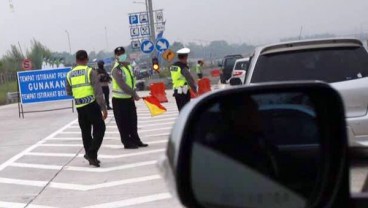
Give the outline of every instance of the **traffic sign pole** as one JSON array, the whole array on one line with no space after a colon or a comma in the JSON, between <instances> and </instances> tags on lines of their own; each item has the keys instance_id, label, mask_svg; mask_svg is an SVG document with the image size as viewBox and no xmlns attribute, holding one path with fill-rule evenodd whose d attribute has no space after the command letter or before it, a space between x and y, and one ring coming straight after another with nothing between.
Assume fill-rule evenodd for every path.
<instances>
[{"instance_id":1,"label":"traffic sign pole","mask_svg":"<svg viewBox=\"0 0 368 208\"><path fill-rule=\"evenodd\" d=\"M146 0L146 5L148 5L148 11L147 11L149 15L150 31L151 29L150 36L151 42L155 43L156 42L155 39L156 36L155 31L154 18L153 11L153 7L152 0ZM152 55L152 57L156 57L156 52L153 52Z\"/></svg>"}]
</instances>

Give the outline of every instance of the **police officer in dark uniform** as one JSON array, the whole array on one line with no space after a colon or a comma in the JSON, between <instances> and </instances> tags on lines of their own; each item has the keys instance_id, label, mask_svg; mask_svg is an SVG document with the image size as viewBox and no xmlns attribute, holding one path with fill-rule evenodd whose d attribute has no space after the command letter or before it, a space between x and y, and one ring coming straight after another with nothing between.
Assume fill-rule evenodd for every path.
<instances>
[{"instance_id":1,"label":"police officer in dark uniform","mask_svg":"<svg viewBox=\"0 0 368 208\"><path fill-rule=\"evenodd\" d=\"M173 64L170 68L171 76L173 84L174 94L176 101L179 112L191 99L190 88L196 95L197 91L197 87L195 82L192 76L189 71L188 62L188 56L190 52L190 49L186 48L184 48L177 51L179 61Z\"/></svg>"},{"instance_id":2,"label":"police officer in dark uniform","mask_svg":"<svg viewBox=\"0 0 368 208\"><path fill-rule=\"evenodd\" d=\"M98 67L97 70L99 78L100 83L102 87L102 90L104 95L105 101L107 108L107 110L112 110L112 108L110 106L109 98L110 92L109 83L110 83L112 79L111 78L107 72L104 67L105 62L101 60L97 62Z\"/></svg>"},{"instance_id":3,"label":"police officer in dark uniform","mask_svg":"<svg viewBox=\"0 0 368 208\"><path fill-rule=\"evenodd\" d=\"M116 62L114 67L112 71L112 95L113 111L117 126L121 137L121 141L126 149L136 149L140 147L147 147L148 145L142 142L138 134L137 125L137 114L135 102L141 99L137 93L135 88L136 82L133 71L133 68L127 60L127 55L125 51L124 47L117 47L114 52L116 57Z\"/></svg>"}]
</instances>

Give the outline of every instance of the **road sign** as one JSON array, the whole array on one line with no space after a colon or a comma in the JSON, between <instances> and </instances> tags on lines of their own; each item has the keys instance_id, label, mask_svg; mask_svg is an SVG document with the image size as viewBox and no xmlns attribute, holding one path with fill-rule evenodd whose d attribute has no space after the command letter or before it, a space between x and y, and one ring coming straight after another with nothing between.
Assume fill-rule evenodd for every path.
<instances>
[{"instance_id":1,"label":"road sign","mask_svg":"<svg viewBox=\"0 0 368 208\"><path fill-rule=\"evenodd\" d=\"M149 22L148 15L147 13L141 13L139 17L141 25L142 24L144 24Z\"/></svg>"},{"instance_id":2,"label":"road sign","mask_svg":"<svg viewBox=\"0 0 368 208\"><path fill-rule=\"evenodd\" d=\"M150 35L150 27L148 26L142 26L141 29L141 34L142 36L147 35L147 36Z\"/></svg>"},{"instance_id":3,"label":"road sign","mask_svg":"<svg viewBox=\"0 0 368 208\"><path fill-rule=\"evenodd\" d=\"M169 62L170 62L175 58L176 54L172 51L170 49L166 50L162 55L162 58Z\"/></svg>"},{"instance_id":4,"label":"road sign","mask_svg":"<svg viewBox=\"0 0 368 208\"><path fill-rule=\"evenodd\" d=\"M151 53L154 49L154 45L151 41L147 40L143 41L140 47L142 52L145 53Z\"/></svg>"},{"instance_id":5,"label":"road sign","mask_svg":"<svg viewBox=\"0 0 368 208\"><path fill-rule=\"evenodd\" d=\"M163 38L159 39L158 39L156 43L156 47L157 51L162 52L168 49L169 48L169 44L168 40L167 40Z\"/></svg>"},{"instance_id":6,"label":"road sign","mask_svg":"<svg viewBox=\"0 0 368 208\"><path fill-rule=\"evenodd\" d=\"M31 70L32 68L32 63L30 59L24 59L22 62L22 69L25 70Z\"/></svg>"},{"instance_id":7,"label":"road sign","mask_svg":"<svg viewBox=\"0 0 368 208\"><path fill-rule=\"evenodd\" d=\"M140 41L138 40L133 40L131 43L132 50L133 49L139 49L140 47Z\"/></svg>"},{"instance_id":8,"label":"road sign","mask_svg":"<svg viewBox=\"0 0 368 208\"><path fill-rule=\"evenodd\" d=\"M156 11L156 22L163 22L163 11L159 10L160 11Z\"/></svg>"},{"instance_id":9,"label":"road sign","mask_svg":"<svg viewBox=\"0 0 368 208\"><path fill-rule=\"evenodd\" d=\"M72 69L68 68L64 68L62 69L36 70L30 71L18 72L18 81L19 85L21 102L22 104L37 103L50 101L69 100L73 98L66 94L66 77L67 73Z\"/></svg>"},{"instance_id":10,"label":"road sign","mask_svg":"<svg viewBox=\"0 0 368 208\"><path fill-rule=\"evenodd\" d=\"M139 22L138 15L134 14L135 15L130 15L129 18L129 22L131 25L136 24L140 23Z\"/></svg>"},{"instance_id":11,"label":"road sign","mask_svg":"<svg viewBox=\"0 0 368 208\"><path fill-rule=\"evenodd\" d=\"M165 31L165 25L162 23L157 24L155 25L156 29L155 27L157 33L159 33Z\"/></svg>"},{"instance_id":12,"label":"road sign","mask_svg":"<svg viewBox=\"0 0 368 208\"><path fill-rule=\"evenodd\" d=\"M140 35L139 28L140 27L134 27L130 28L130 31L131 37L136 37Z\"/></svg>"}]
</instances>

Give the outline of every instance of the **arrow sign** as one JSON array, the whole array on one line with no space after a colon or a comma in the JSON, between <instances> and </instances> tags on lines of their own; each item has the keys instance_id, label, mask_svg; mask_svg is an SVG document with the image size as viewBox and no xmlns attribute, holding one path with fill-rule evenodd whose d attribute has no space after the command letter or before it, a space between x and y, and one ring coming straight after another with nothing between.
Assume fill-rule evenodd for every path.
<instances>
[{"instance_id":1,"label":"arrow sign","mask_svg":"<svg viewBox=\"0 0 368 208\"><path fill-rule=\"evenodd\" d=\"M151 53L154 49L154 45L151 41L147 40L146 40L142 42L141 47L141 51L144 53Z\"/></svg>"},{"instance_id":2,"label":"arrow sign","mask_svg":"<svg viewBox=\"0 0 368 208\"><path fill-rule=\"evenodd\" d=\"M156 43L156 47L157 51L162 52L163 52L169 48L169 44L168 40L167 40L163 38L159 39L158 39Z\"/></svg>"}]
</instances>

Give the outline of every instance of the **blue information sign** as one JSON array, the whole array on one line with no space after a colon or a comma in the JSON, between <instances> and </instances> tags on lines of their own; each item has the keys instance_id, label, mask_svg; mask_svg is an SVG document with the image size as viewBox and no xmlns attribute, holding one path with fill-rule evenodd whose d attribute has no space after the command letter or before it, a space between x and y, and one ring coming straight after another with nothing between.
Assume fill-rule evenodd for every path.
<instances>
[{"instance_id":1,"label":"blue information sign","mask_svg":"<svg viewBox=\"0 0 368 208\"><path fill-rule=\"evenodd\" d=\"M141 44L141 51L144 53L151 53L154 49L154 45L151 41L147 40L144 40Z\"/></svg>"},{"instance_id":2,"label":"blue information sign","mask_svg":"<svg viewBox=\"0 0 368 208\"><path fill-rule=\"evenodd\" d=\"M134 24L138 24L139 21L138 16L139 15L134 14L136 15L130 15L129 18L129 22L131 25Z\"/></svg>"},{"instance_id":3,"label":"blue information sign","mask_svg":"<svg viewBox=\"0 0 368 208\"><path fill-rule=\"evenodd\" d=\"M66 90L66 77L67 73L72 69L68 68L63 68L61 69L37 70L18 72L18 79L20 94L21 103L24 104L36 103L54 101L69 100L73 98L67 95Z\"/></svg>"},{"instance_id":4,"label":"blue information sign","mask_svg":"<svg viewBox=\"0 0 368 208\"><path fill-rule=\"evenodd\" d=\"M169 48L169 41L167 39L161 38L157 40L156 44L156 48L158 52L163 52Z\"/></svg>"}]
</instances>

